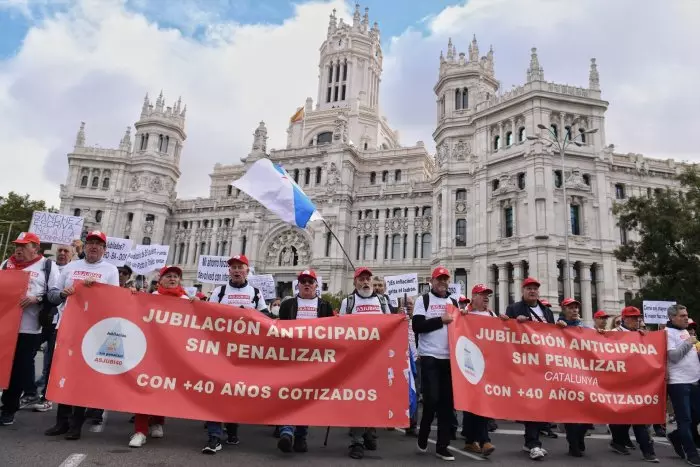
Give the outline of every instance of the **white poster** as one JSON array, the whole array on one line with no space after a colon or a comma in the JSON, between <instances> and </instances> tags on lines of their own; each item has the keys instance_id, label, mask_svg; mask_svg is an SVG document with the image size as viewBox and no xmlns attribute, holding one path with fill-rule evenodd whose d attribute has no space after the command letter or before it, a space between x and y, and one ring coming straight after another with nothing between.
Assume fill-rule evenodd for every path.
<instances>
[{"instance_id":1,"label":"white poster","mask_svg":"<svg viewBox=\"0 0 700 467\"><path fill-rule=\"evenodd\" d=\"M668 316L667 312L669 307L677 303L674 301L643 301L643 312L644 322L647 324L666 324L668 320Z\"/></svg>"},{"instance_id":2,"label":"white poster","mask_svg":"<svg viewBox=\"0 0 700 467\"><path fill-rule=\"evenodd\" d=\"M250 285L257 288L262 292L263 296L266 300L273 300L276 296L276 287L274 279L271 274L267 274L255 275L249 274L248 281Z\"/></svg>"},{"instance_id":3,"label":"white poster","mask_svg":"<svg viewBox=\"0 0 700 467\"><path fill-rule=\"evenodd\" d=\"M418 277L417 273L406 274L393 276L387 276L384 278L386 285L386 294L390 296L394 300L403 299L404 295L410 296L414 296L418 294Z\"/></svg>"},{"instance_id":4,"label":"white poster","mask_svg":"<svg viewBox=\"0 0 700 467\"><path fill-rule=\"evenodd\" d=\"M166 265L169 249L169 245L137 245L135 249L131 252L128 262L134 273L138 275L144 275L159 269Z\"/></svg>"},{"instance_id":5,"label":"white poster","mask_svg":"<svg viewBox=\"0 0 700 467\"><path fill-rule=\"evenodd\" d=\"M70 245L73 240L81 238L84 219L81 217L71 216L54 213L34 211L29 231L38 235L41 243L52 243Z\"/></svg>"},{"instance_id":6,"label":"white poster","mask_svg":"<svg viewBox=\"0 0 700 467\"><path fill-rule=\"evenodd\" d=\"M317 280L318 286L317 285L316 295L320 297L322 289L322 278L319 274L319 276L317 276ZM295 279L292 284L293 286L293 295L295 296L299 294L298 280Z\"/></svg>"},{"instance_id":7,"label":"white poster","mask_svg":"<svg viewBox=\"0 0 700 467\"><path fill-rule=\"evenodd\" d=\"M107 241L106 250L103 258L106 261L113 264L118 267L123 266L129 258L133 245L133 241L129 239L118 238L114 237L107 237Z\"/></svg>"},{"instance_id":8,"label":"white poster","mask_svg":"<svg viewBox=\"0 0 700 467\"><path fill-rule=\"evenodd\" d=\"M457 301L459 301L460 296L462 293L461 288L461 284L457 283L452 283L448 285L448 291L450 295L450 297Z\"/></svg>"},{"instance_id":9,"label":"white poster","mask_svg":"<svg viewBox=\"0 0 700 467\"><path fill-rule=\"evenodd\" d=\"M230 258L226 256L221 256L201 255L198 261L197 278L197 282L219 284L224 284L228 282L229 278L229 268L228 261Z\"/></svg>"}]
</instances>

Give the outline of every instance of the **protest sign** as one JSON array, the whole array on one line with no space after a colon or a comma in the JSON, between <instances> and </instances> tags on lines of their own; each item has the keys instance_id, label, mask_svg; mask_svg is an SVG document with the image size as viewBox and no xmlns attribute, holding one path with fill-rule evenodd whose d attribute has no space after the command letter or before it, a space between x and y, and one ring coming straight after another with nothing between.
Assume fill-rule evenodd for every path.
<instances>
[{"instance_id":1,"label":"protest sign","mask_svg":"<svg viewBox=\"0 0 700 467\"><path fill-rule=\"evenodd\" d=\"M197 281L203 283L224 284L228 282L229 278L229 267L228 263L229 257L221 256L201 255L198 261L197 277Z\"/></svg>"},{"instance_id":2,"label":"protest sign","mask_svg":"<svg viewBox=\"0 0 700 467\"><path fill-rule=\"evenodd\" d=\"M169 249L169 245L137 245L135 249L131 252L129 259L127 263L132 269L135 275L144 275L160 269L166 265Z\"/></svg>"},{"instance_id":3,"label":"protest sign","mask_svg":"<svg viewBox=\"0 0 700 467\"><path fill-rule=\"evenodd\" d=\"M129 258L132 249L133 241L129 239L118 238L114 237L107 237L107 241L106 250L104 256L104 260L117 266L118 267L123 266Z\"/></svg>"},{"instance_id":4,"label":"protest sign","mask_svg":"<svg viewBox=\"0 0 700 467\"><path fill-rule=\"evenodd\" d=\"M462 288L460 283L452 283L448 285L448 291L450 295L450 297L457 301L459 300L460 296L462 293Z\"/></svg>"},{"instance_id":5,"label":"protest sign","mask_svg":"<svg viewBox=\"0 0 700 467\"><path fill-rule=\"evenodd\" d=\"M534 322L503 321L497 318L462 314L450 305L455 320L448 329L452 357L451 362L455 409L469 411L490 418L564 423L623 424L648 424L665 423L666 336L664 332L650 332L644 335L634 332L608 332L601 334L592 329L570 326L561 329L557 325Z\"/></svg>"},{"instance_id":6,"label":"protest sign","mask_svg":"<svg viewBox=\"0 0 700 467\"><path fill-rule=\"evenodd\" d=\"M316 295L320 297L320 296L322 292L322 278L319 274L317 277L317 284ZM293 290L293 295L296 295L295 296L299 294L299 286L298 281L299 280L295 279L292 284Z\"/></svg>"},{"instance_id":7,"label":"protest sign","mask_svg":"<svg viewBox=\"0 0 700 467\"><path fill-rule=\"evenodd\" d=\"M33 213L29 231L38 235L41 242L69 245L76 239L80 239L82 232L84 219L81 217L71 216L48 212L34 211Z\"/></svg>"},{"instance_id":8,"label":"protest sign","mask_svg":"<svg viewBox=\"0 0 700 467\"><path fill-rule=\"evenodd\" d=\"M30 273L17 270L0 270L0 389L8 389L20 324L23 311L20 305L20 301L27 292Z\"/></svg>"},{"instance_id":9,"label":"protest sign","mask_svg":"<svg viewBox=\"0 0 700 467\"><path fill-rule=\"evenodd\" d=\"M398 300L399 298L403 299L405 295L410 296L414 296L418 294L418 276L416 273L407 274L392 276L385 276L386 290L386 294L390 296L393 299Z\"/></svg>"},{"instance_id":10,"label":"protest sign","mask_svg":"<svg viewBox=\"0 0 700 467\"><path fill-rule=\"evenodd\" d=\"M249 284L254 287L258 288L262 293L263 297L267 300L273 300L276 296L276 285L273 276L270 274L253 275L249 274L248 279Z\"/></svg>"},{"instance_id":11,"label":"protest sign","mask_svg":"<svg viewBox=\"0 0 700 467\"><path fill-rule=\"evenodd\" d=\"M408 384L403 370L407 367L407 323L404 316L372 315L310 319L303 322L273 320L255 310L149 294L133 294L126 289L100 284L89 287L78 284L66 307L58 337L46 398L59 403L131 413L145 413L170 417L266 425L359 426L408 426ZM110 389L96 392L96 387Z\"/></svg>"},{"instance_id":12,"label":"protest sign","mask_svg":"<svg viewBox=\"0 0 700 467\"><path fill-rule=\"evenodd\" d=\"M666 324L668 320L668 316L667 312L669 307L677 303L674 301L645 301L643 303L643 310L644 322L647 324Z\"/></svg>"}]
</instances>

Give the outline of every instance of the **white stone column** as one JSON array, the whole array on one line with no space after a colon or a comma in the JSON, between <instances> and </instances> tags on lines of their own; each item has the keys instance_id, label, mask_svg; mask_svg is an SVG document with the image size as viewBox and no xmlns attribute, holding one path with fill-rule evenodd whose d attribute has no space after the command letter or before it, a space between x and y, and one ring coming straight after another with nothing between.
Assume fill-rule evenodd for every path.
<instances>
[{"instance_id":1,"label":"white stone column","mask_svg":"<svg viewBox=\"0 0 700 467\"><path fill-rule=\"evenodd\" d=\"M503 123L501 122L499 122L499 142L498 149L500 149L504 147L504 143L503 138L504 140L503 127Z\"/></svg>"},{"instance_id":2,"label":"white stone column","mask_svg":"<svg viewBox=\"0 0 700 467\"><path fill-rule=\"evenodd\" d=\"M514 281L513 286L515 297L516 297L522 287L522 283L523 279L522 275L523 273L522 266L522 262L513 263L513 277Z\"/></svg>"},{"instance_id":3,"label":"white stone column","mask_svg":"<svg viewBox=\"0 0 700 467\"><path fill-rule=\"evenodd\" d=\"M581 271L581 315L583 320L587 323L592 323L593 318L592 317L593 312L592 310L591 287L590 264L584 263L580 263Z\"/></svg>"},{"instance_id":4,"label":"white stone column","mask_svg":"<svg viewBox=\"0 0 700 467\"><path fill-rule=\"evenodd\" d=\"M509 299L508 292L508 273L506 264L498 264L499 278L498 284L499 290L499 313L504 315L505 314Z\"/></svg>"}]
</instances>

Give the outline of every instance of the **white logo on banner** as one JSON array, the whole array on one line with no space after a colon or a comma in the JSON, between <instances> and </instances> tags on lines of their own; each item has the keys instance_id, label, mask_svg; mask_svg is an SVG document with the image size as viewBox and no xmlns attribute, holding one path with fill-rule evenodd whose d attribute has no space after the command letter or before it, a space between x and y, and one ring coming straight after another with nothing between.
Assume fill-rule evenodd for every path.
<instances>
[{"instance_id":1,"label":"white logo on banner","mask_svg":"<svg viewBox=\"0 0 700 467\"><path fill-rule=\"evenodd\" d=\"M81 217L71 216L54 213L34 211L29 231L38 235L41 242L69 245L76 239L80 239L83 227L84 219Z\"/></svg>"},{"instance_id":2,"label":"white logo on banner","mask_svg":"<svg viewBox=\"0 0 700 467\"><path fill-rule=\"evenodd\" d=\"M147 347L147 341L145 335L138 326L129 320L117 317L113 317L102 320L91 327L84 336L81 348L84 360L93 370L106 375L118 375L126 372L136 367L141 361L145 355Z\"/></svg>"}]
</instances>

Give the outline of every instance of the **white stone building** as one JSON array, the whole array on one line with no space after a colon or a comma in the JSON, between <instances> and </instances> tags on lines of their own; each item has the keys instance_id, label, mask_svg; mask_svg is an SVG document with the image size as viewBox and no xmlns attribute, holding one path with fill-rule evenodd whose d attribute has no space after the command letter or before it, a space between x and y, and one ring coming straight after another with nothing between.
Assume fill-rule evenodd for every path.
<instances>
[{"instance_id":1,"label":"white stone building","mask_svg":"<svg viewBox=\"0 0 700 467\"><path fill-rule=\"evenodd\" d=\"M435 157L428 153L422 142L407 146L399 144L399 135L380 113L382 58L379 28L357 9L351 25L330 16L327 39L320 48L318 94L290 118L286 149L266 151L267 129L262 121L256 130L251 152L233 165L215 164L208 196L194 199L177 199L175 193L185 132L185 110L179 101L169 108L160 95L153 106L146 97L133 141L128 128L117 150L85 146L84 125L79 131L74 151L68 155L70 174L61 189L61 213L85 215L87 228L97 227L113 236L133 238L136 243L170 244L170 262L184 267L186 282L193 283L199 254L227 255L245 253L260 272L275 275L279 295L287 295L298 270L313 266L324 279L324 290L349 292L352 288L352 268L321 223L304 230L289 227L253 200L229 186L255 161L265 156L284 166L313 200L346 249L355 266L367 265L379 276L416 272L425 284L432 268L439 264L449 267L464 288L483 281L493 287L499 309L519 297L519 284L528 274L542 281L542 296L554 304L569 293L563 277L565 258L564 228L568 229L574 295L582 300L585 319L599 307L615 314L641 285L630 264L619 263L612 252L633 233L621 232L612 214L613 204L633 195L653 196L654 191L678 184L672 177L682 168L680 163L645 158L638 154L616 154L605 138L605 113L609 103L602 99L595 59L591 59L589 84L581 88L547 82L533 47L524 84L503 93L495 73L493 49L482 57L475 37L466 53L459 53L450 41L439 60L436 93ZM567 146L564 174L557 148L526 139L530 135L544 135L538 124L584 144Z\"/></svg>"}]
</instances>

